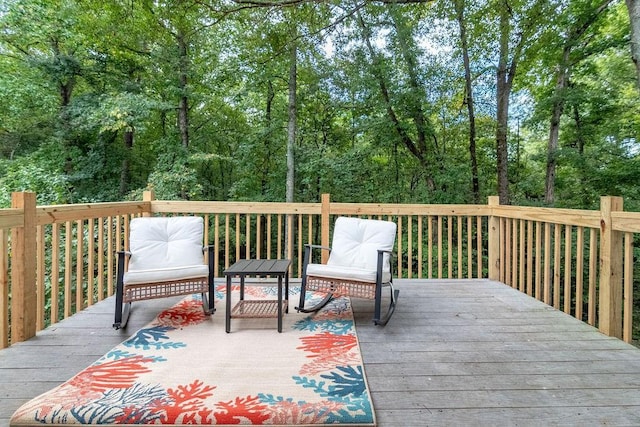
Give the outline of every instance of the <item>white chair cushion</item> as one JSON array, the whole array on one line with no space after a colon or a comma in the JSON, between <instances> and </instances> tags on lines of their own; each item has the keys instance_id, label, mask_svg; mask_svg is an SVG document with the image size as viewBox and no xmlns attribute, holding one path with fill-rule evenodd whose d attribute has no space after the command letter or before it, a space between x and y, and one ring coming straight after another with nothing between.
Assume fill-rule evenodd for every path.
<instances>
[{"instance_id":1,"label":"white chair cushion","mask_svg":"<svg viewBox=\"0 0 640 427\"><path fill-rule=\"evenodd\" d=\"M324 278L328 278L351 281L357 281L375 284L376 282L376 270L367 270L351 267L320 264L308 264L306 272L307 276L315 276ZM382 283L388 283L391 279L391 275L388 269L387 271L383 271L382 278Z\"/></svg>"},{"instance_id":2,"label":"white chair cushion","mask_svg":"<svg viewBox=\"0 0 640 427\"><path fill-rule=\"evenodd\" d=\"M208 265L194 265L196 266L179 267L147 270L131 271L125 272L123 278L123 284L128 285L174 281L192 278L200 278L208 276Z\"/></svg>"},{"instance_id":3,"label":"white chair cushion","mask_svg":"<svg viewBox=\"0 0 640 427\"><path fill-rule=\"evenodd\" d=\"M343 217L339 217L335 222L331 250L326 269L330 268L332 272L346 271L337 279L345 275L354 275L360 277L368 277L372 274L374 283L377 266L378 250L392 251L394 246L396 234L396 223L389 221L373 220ZM385 254L383 260L383 275L388 279L390 277L389 254Z\"/></svg>"},{"instance_id":4,"label":"white chair cushion","mask_svg":"<svg viewBox=\"0 0 640 427\"><path fill-rule=\"evenodd\" d=\"M201 217L145 217L133 219L130 224L130 234L129 249L131 253L128 269L123 278L125 284L152 282L184 279L196 277L203 277L208 275L208 267L203 264L203 243L204 223Z\"/></svg>"}]
</instances>

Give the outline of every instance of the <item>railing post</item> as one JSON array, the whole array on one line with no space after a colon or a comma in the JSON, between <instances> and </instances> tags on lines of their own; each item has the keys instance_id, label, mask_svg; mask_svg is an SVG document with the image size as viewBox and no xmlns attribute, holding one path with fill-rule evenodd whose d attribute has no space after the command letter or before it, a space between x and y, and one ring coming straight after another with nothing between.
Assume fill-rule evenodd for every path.
<instances>
[{"instance_id":1,"label":"railing post","mask_svg":"<svg viewBox=\"0 0 640 427\"><path fill-rule=\"evenodd\" d=\"M321 245L327 247L331 244L329 243L330 239L330 194L324 193L321 197L321 204L322 202L321 210ZM322 263L325 264L328 260L328 255L327 251L322 251Z\"/></svg>"},{"instance_id":2,"label":"railing post","mask_svg":"<svg viewBox=\"0 0 640 427\"><path fill-rule=\"evenodd\" d=\"M23 209L23 226L11 229L11 290L11 305L12 343L19 342L26 340L36 335L37 299L36 274L37 263L36 256L36 230L37 226L36 215L36 194L31 192L17 192L12 194L12 208Z\"/></svg>"},{"instance_id":3,"label":"railing post","mask_svg":"<svg viewBox=\"0 0 640 427\"><path fill-rule=\"evenodd\" d=\"M147 190L143 192L143 201L146 202L151 202L156 199L155 198L155 192L152 190ZM147 217L151 215L151 210L148 212L146 212L142 214L142 216Z\"/></svg>"},{"instance_id":4,"label":"railing post","mask_svg":"<svg viewBox=\"0 0 640 427\"><path fill-rule=\"evenodd\" d=\"M498 216L490 215L488 219L488 258L489 262L488 269L488 278L491 280L500 280L500 243L501 239L500 234L500 219ZM499 206L499 196L490 196L488 199L488 206Z\"/></svg>"},{"instance_id":5,"label":"railing post","mask_svg":"<svg viewBox=\"0 0 640 427\"><path fill-rule=\"evenodd\" d=\"M623 210L623 198L606 196L601 198L600 211L601 216L600 225L600 262L599 307L598 326L600 331L606 335L622 339L622 301L623 233L612 230L612 223L611 212Z\"/></svg>"}]
</instances>

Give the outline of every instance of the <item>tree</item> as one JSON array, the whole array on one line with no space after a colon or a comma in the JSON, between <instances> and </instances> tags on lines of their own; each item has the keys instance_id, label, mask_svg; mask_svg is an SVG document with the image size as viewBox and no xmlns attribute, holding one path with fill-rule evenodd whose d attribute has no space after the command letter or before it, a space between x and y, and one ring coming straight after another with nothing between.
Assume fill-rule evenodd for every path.
<instances>
[{"instance_id":1,"label":"tree","mask_svg":"<svg viewBox=\"0 0 640 427\"><path fill-rule=\"evenodd\" d=\"M631 48L631 56L636 68L637 80L638 89L640 89L640 0L626 0L627 8L630 20L631 36L630 46Z\"/></svg>"},{"instance_id":2,"label":"tree","mask_svg":"<svg viewBox=\"0 0 640 427\"><path fill-rule=\"evenodd\" d=\"M474 203L480 203L480 193L478 171L478 166L476 148L476 121L474 100L472 82L473 78L471 74L469 51L469 43L467 33L467 25L465 15L465 0L453 0L456 17L458 23L461 48L463 60L465 83L465 98L464 103L467 107L469 124L469 151L472 175L472 191Z\"/></svg>"},{"instance_id":3,"label":"tree","mask_svg":"<svg viewBox=\"0 0 640 427\"><path fill-rule=\"evenodd\" d=\"M519 63L527 55L533 55L528 50L535 39L534 35L542 32L551 4L546 0L536 0L522 3L517 1L501 0L496 4L499 20L498 33L498 60L496 74L496 118L497 122L496 133L496 153L497 161L498 193L501 204L509 204L510 200L509 189L508 161L508 123L510 98Z\"/></svg>"},{"instance_id":4,"label":"tree","mask_svg":"<svg viewBox=\"0 0 640 427\"><path fill-rule=\"evenodd\" d=\"M58 109L56 121L52 125L58 138L69 148L80 143L75 139L76 135L70 125L70 116L69 109L75 89L90 60L85 54L86 39L80 30L81 10L76 3L63 0L56 0L49 2L41 0L26 0L19 5L14 4L2 16L2 41L5 48L3 54L34 68L39 71L41 78L45 80L48 86L58 94ZM71 173L73 169L73 160L69 156L66 160L66 172Z\"/></svg>"},{"instance_id":5,"label":"tree","mask_svg":"<svg viewBox=\"0 0 640 427\"><path fill-rule=\"evenodd\" d=\"M500 188L503 203L520 199L534 204L543 199L548 136L557 134L555 202L588 205L595 194L607 188L626 194L634 193L610 168L634 177L633 145L636 140L637 89L628 94L629 79L636 85L636 74L628 57L628 23L623 3L612 4L580 37L579 28L597 3L508 0L438 3L420 1L345 3L294 1L236 1L225 3L195 0L166 0L149 2L78 0L23 0L2 4L0 43L0 186L8 191L51 181L66 188L46 200L62 197L58 202L118 200L137 197L149 185L163 198L317 201L320 193L331 192L334 200L455 203L479 202ZM569 190L580 179L592 182L580 195ZM28 163L36 180L15 171ZM609 160L598 168L590 156Z\"/></svg>"},{"instance_id":6,"label":"tree","mask_svg":"<svg viewBox=\"0 0 640 427\"><path fill-rule=\"evenodd\" d=\"M587 5L585 9L579 10L577 16L568 18L569 22L564 22L562 53L556 69L555 88L552 97L552 103L549 136L548 140L545 191L545 204L551 204L555 203L555 186L556 164L560 126L560 119L564 108L566 97L566 90L569 84L572 66L577 62L584 59L589 53L585 51L586 45L593 39L587 38L585 41L585 34L613 0L604 0L592 5ZM576 48L581 51L574 55Z\"/></svg>"},{"instance_id":7,"label":"tree","mask_svg":"<svg viewBox=\"0 0 640 427\"><path fill-rule=\"evenodd\" d=\"M406 73L407 88L405 96L400 98L404 101L402 108L410 118L413 124L415 132L409 132L407 125L397 111L385 72L386 68L382 57L374 47L372 30L366 22L362 13L358 12L357 18L368 55L371 59L371 71L375 77L379 88L379 93L396 138L418 161L424 174L426 187L430 192L436 189L435 171L437 163L436 159L440 156L437 137L424 111L423 106L425 99L424 93L418 80L416 54L410 34L410 30L405 24L405 18L394 6L390 6L387 11L390 16L392 28L397 39L402 66L395 70Z\"/></svg>"},{"instance_id":8,"label":"tree","mask_svg":"<svg viewBox=\"0 0 640 427\"><path fill-rule=\"evenodd\" d=\"M296 141L297 113L297 43L293 41L290 47L290 64L288 84L288 115L287 138L287 166L286 189L286 201L292 203L294 199L295 173L295 164L294 149Z\"/></svg>"}]
</instances>

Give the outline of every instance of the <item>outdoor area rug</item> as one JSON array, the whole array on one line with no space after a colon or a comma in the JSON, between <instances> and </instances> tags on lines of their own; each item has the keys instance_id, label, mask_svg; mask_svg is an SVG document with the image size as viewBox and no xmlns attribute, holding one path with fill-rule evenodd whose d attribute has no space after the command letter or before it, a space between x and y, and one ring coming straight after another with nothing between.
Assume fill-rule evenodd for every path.
<instances>
[{"instance_id":1,"label":"outdoor area rug","mask_svg":"<svg viewBox=\"0 0 640 427\"><path fill-rule=\"evenodd\" d=\"M119 425L157 424L168 425L319 425L375 425L375 416L367 385L349 298L338 298L318 313L312 315L297 313L294 308L300 288L291 287L289 314L285 314L282 333L277 332L276 319L232 319L231 333L225 333L224 285L217 290L216 314L204 316L200 296L190 296L159 314L155 320L65 383L29 401L14 413L10 425L69 425L86 424ZM259 299L276 298L276 288L269 286L246 286L245 297Z\"/></svg>"}]
</instances>

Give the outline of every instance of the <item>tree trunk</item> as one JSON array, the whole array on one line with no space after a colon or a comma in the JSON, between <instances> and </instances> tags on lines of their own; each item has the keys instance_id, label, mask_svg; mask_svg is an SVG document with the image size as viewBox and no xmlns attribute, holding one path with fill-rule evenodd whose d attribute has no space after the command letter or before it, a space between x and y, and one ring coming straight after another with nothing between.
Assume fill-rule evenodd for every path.
<instances>
[{"instance_id":1,"label":"tree trunk","mask_svg":"<svg viewBox=\"0 0 640 427\"><path fill-rule=\"evenodd\" d=\"M380 58L376 53L371 42L370 32L362 16L358 13L358 21L363 31L363 38L372 61L372 71L377 81L384 104L386 108L387 115L392 124L394 129L400 140L409 151L419 162L426 175L426 185L429 190L435 189L435 183L432 174L431 165L426 153L426 144L420 145L419 143L415 143L399 119L393 107L387 83L382 72L382 66Z\"/></svg>"},{"instance_id":2,"label":"tree trunk","mask_svg":"<svg viewBox=\"0 0 640 427\"><path fill-rule=\"evenodd\" d=\"M294 42L291 48L290 55L290 64L288 90L289 90L288 105L288 120L287 143L287 167L286 190L286 201L290 203L294 201L294 168L295 164L294 159L294 148L296 137L297 108L296 104L297 78L297 46Z\"/></svg>"},{"instance_id":3,"label":"tree trunk","mask_svg":"<svg viewBox=\"0 0 640 427\"><path fill-rule=\"evenodd\" d=\"M70 105L72 94L75 84L76 74L71 70L65 69L66 78L60 77L56 79L56 85L57 83L60 99L60 104L63 110ZM51 48L54 55L53 66L62 69L70 66L65 64L63 58L62 60L63 55L60 49L60 45L58 39L51 40ZM66 115L66 112L62 113Z\"/></svg>"},{"instance_id":4,"label":"tree trunk","mask_svg":"<svg viewBox=\"0 0 640 427\"><path fill-rule=\"evenodd\" d=\"M636 68L637 78L637 85L640 90L640 0L626 0L626 4L630 18L631 32L630 30L631 38L631 56Z\"/></svg>"},{"instance_id":5,"label":"tree trunk","mask_svg":"<svg viewBox=\"0 0 640 427\"><path fill-rule=\"evenodd\" d=\"M545 203L550 205L555 202L555 180L557 164L556 161L558 147L559 135L560 119L564 109L564 93L566 89L569 75L569 58L571 47L565 45L561 62L558 66L557 76L551 115L549 136L547 150L546 176L545 185Z\"/></svg>"},{"instance_id":6,"label":"tree trunk","mask_svg":"<svg viewBox=\"0 0 640 427\"><path fill-rule=\"evenodd\" d=\"M545 188L545 203L550 205L555 202L555 180L557 165L557 152L559 145L560 120L564 110L565 100L566 99L565 92L569 84L572 64L571 57L573 49L578 43L588 29L608 6L613 0L604 0L600 5L585 15L577 23L576 27L571 30L565 38L562 56L557 70L556 81L556 85L554 93L551 115L549 136L547 150L547 158Z\"/></svg>"},{"instance_id":7,"label":"tree trunk","mask_svg":"<svg viewBox=\"0 0 640 427\"><path fill-rule=\"evenodd\" d=\"M428 120L425 116L422 106L422 102L424 98L423 93L418 80L417 67L417 62L414 51L413 53L409 44L412 39L404 22L393 10L394 8L390 6L393 25L396 32L401 53L404 61L407 67L408 78L408 83L411 90L411 95L408 99L410 105L407 106L415 124L416 128L416 144L419 150L424 153L428 153L427 144L427 134L431 132L427 128ZM437 151L437 144L434 148L434 152Z\"/></svg>"},{"instance_id":8,"label":"tree trunk","mask_svg":"<svg viewBox=\"0 0 640 427\"><path fill-rule=\"evenodd\" d=\"M272 109L275 96L273 85L271 79L267 83L267 96L265 110L265 124L267 132L265 133L264 144L266 148L266 155L264 161L264 167L262 168L261 193L264 197L266 193L268 184L269 162L271 161L271 136L273 123L272 122Z\"/></svg>"},{"instance_id":9,"label":"tree trunk","mask_svg":"<svg viewBox=\"0 0 640 427\"><path fill-rule=\"evenodd\" d=\"M476 129L474 105L474 101L472 89L472 79L470 67L470 62L468 48L468 42L464 12L464 0L454 0L454 6L456 11L457 19L459 26L464 68L465 72L465 103L467 107L469 119L469 149L472 177L472 188L473 200L476 204L480 203L480 198L479 181L477 160L476 147Z\"/></svg>"},{"instance_id":10,"label":"tree trunk","mask_svg":"<svg viewBox=\"0 0 640 427\"><path fill-rule=\"evenodd\" d=\"M71 122L68 108L71 102L72 95L75 85L75 81L76 77L75 73L70 70L65 70L66 78L60 76L54 77L60 99L59 122L58 132L62 135L63 142L66 147L70 147L74 144L71 138ZM56 38L51 41L51 48L54 56L52 65L57 68L63 68L67 66L62 59L63 54L60 49L60 43ZM70 154L72 150L66 150L66 154L64 168L65 174L70 175L74 173L74 161Z\"/></svg>"},{"instance_id":11,"label":"tree trunk","mask_svg":"<svg viewBox=\"0 0 640 427\"><path fill-rule=\"evenodd\" d=\"M511 87L508 75L509 38L510 32L509 11L508 7L505 3L501 8L500 13L500 33L499 60L497 72L497 85L496 89L497 107L496 151L497 159L497 172L498 192L500 204L509 204L508 159L508 118L509 98Z\"/></svg>"},{"instance_id":12,"label":"tree trunk","mask_svg":"<svg viewBox=\"0 0 640 427\"><path fill-rule=\"evenodd\" d=\"M180 31L176 37L179 51L178 63L179 65L179 79L178 84L180 95L178 110L178 124L181 142L184 148L189 147L189 122L188 111L189 113L187 88L188 84L188 61L189 63L187 44L184 34Z\"/></svg>"},{"instance_id":13,"label":"tree trunk","mask_svg":"<svg viewBox=\"0 0 640 427\"><path fill-rule=\"evenodd\" d=\"M585 141L583 136L582 127L582 123L578 107L574 104L573 109L573 118L575 123L576 133L576 141L580 162L579 173L581 177L580 181L584 183L588 181L588 173L584 156ZM591 205L588 191L586 186L581 186L582 200L582 209L590 209Z\"/></svg>"},{"instance_id":14,"label":"tree trunk","mask_svg":"<svg viewBox=\"0 0 640 427\"><path fill-rule=\"evenodd\" d=\"M125 195L129 191L130 177L130 155L134 140L134 130L125 131L123 136L123 140L125 148L125 154L122 163L119 190L121 195Z\"/></svg>"}]
</instances>

